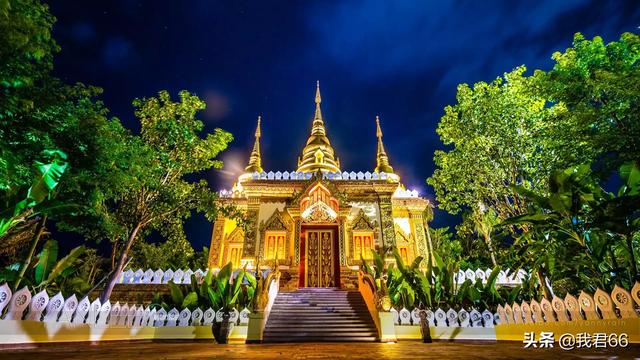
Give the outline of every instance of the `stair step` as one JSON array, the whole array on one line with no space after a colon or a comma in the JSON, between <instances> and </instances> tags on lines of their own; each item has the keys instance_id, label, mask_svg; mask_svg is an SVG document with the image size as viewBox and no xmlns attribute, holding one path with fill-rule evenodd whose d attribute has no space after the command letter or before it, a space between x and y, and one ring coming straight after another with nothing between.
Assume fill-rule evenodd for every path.
<instances>
[{"instance_id":1,"label":"stair step","mask_svg":"<svg viewBox=\"0 0 640 360\"><path fill-rule=\"evenodd\" d=\"M276 324L280 325L289 324L299 326L321 326L327 324L345 325L350 324L361 324L374 325L374 321L357 318L350 319L340 318L329 319L320 321L309 321L305 319L282 319L270 318L267 325L272 324Z\"/></svg>"},{"instance_id":2,"label":"stair step","mask_svg":"<svg viewBox=\"0 0 640 360\"><path fill-rule=\"evenodd\" d=\"M317 337L313 336L295 337L288 336L276 337L265 337L263 342L270 343L287 343L310 342L373 342L377 341L377 336L369 336L353 337L349 336L333 337L323 337L325 336Z\"/></svg>"},{"instance_id":3,"label":"stair step","mask_svg":"<svg viewBox=\"0 0 640 360\"><path fill-rule=\"evenodd\" d=\"M374 325L375 323L370 319L362 317L342 317L320 318L309 319L307 318L272 318L270 317L267 322L267 327L270 323L277 324L290 324L316 326L324 326L330 324L369 324Z\"/></svg>"},{"instance_id":4,"label":"stair step","mask_svg":"<svg viewBox=\"0 0 640 360\"><path fill-rule=\"evenodd\" d=\"M363 322L350 322L342 323L329 322L321 324L302 323L298 324L284 323L271 323L266 325L265 329L293 328L302 329L310 329L319 328L318 325L322 325L322 328L325 329L329 327L332 328L348 329L353 328L375 328L375 324L371 323Z\"/></svg>"},{"instance_id":5,"label":"stair step","mask_svg":"<svg viewBox=\"0 0 640 360\"><path fill-rule=\"evenodd\" d=\"M345 335L342 333L346 333L351 336L356 336L361 333L365 333L368 335L375 335L377 330L366 327L352 328L332 328L334 327L326 328L315 328L317 329L309 328L300 329L298 328L271 328L265 328L265 333L270 335L283 333L288 334L292 333L297 334L305 333L303 334L319 334L331 336Z\"/></svg>"},{"instance_id":6,"label":"stair step","mask_svg":"<svg viewBox=\"0 0 640 360\"><path fill-rule=\"evenodd\" d=\"M356 291L346 291L334 288L306 288L293 292L281 292L277 295L270 313L264 332L264 342L340 342L377 341L377 329L362 296Z\"/></svg>"}]
</instances>

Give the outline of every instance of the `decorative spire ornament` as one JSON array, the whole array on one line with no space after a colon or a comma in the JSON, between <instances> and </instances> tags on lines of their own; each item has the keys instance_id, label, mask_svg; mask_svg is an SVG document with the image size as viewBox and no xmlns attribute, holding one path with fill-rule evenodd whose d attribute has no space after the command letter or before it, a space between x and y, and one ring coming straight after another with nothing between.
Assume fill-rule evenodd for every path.
<instances>
[{"instance_id":1,"label":"decorative spire ornament","mask_svg":"<svg viewBox=\"0 0 640 360\"><path fill-rule=\"evenodd\" d=\"M381 173L382 172L392 174L395 172L389 163L388 157L386 153L382 139L383 134L381 129L380 124L379 116L376 116L376 125L377 147L377 158L375 172Z\"/></svg>"},{"instance_id":2,"label":"decorative spire ornament","mask_svg":"<svg viewBox=\"0 0 640 360\"><path fill-rule=\"evenodd\" d=\"M250 156L248 165L246 166L245 171L251 173L256 172L260 173L263 172L261 165L260 139L261 135L261 116L258 116L257 121L257 125L255 133L255 140L254 144L253 149Z\"/></svg>"}]
</instances>

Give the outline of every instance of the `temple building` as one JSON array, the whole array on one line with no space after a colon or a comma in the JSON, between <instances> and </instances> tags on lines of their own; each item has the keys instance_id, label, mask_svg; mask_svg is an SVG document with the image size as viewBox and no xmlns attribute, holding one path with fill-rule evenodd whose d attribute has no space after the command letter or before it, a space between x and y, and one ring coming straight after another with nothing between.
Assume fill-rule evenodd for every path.
<instances>
[{"instance_id":1,"label":"temple building","mask_svg":"<svg viewBox=\"0 0 640 360\"><path fill-rule=\"evenodd\" d=\"M247 267L273 268L277 264L282 273L281 286L292 289L299 287L352 287L357 281L357 271L363 260L372 260L372 252L383 246L395 246L406 264L418 256L428 257L430 252L425 215L430 211L431 203L413 191L406 190L391 164L383 143L380 118L375 119L375 133L377 137L376 166L372 171L343 172L339 158L328 137L321 108L321 96L318 82L315 98L315 112L309 137L299 157L295 171L267 171L263 167L260 147L262 118L258 117L254 145L244 172L229 191L221 190L219 202L233 206L244 216L240 222L221 214L214 223L210 247L209 267L218 268L229 262L233 263L234 268Z\"/></svg>"}]
</instances>

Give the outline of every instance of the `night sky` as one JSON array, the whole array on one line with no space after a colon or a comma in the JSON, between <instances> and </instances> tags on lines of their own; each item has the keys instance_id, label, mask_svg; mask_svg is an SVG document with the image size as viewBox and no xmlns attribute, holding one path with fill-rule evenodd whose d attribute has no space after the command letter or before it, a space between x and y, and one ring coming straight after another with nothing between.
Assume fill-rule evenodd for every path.
<instances>
[{"instance_id":1,"label":"night sky","mask_svg":"<svg viewBox=\"0 0 640 360\"><path fill-rule=\"evenodd\" d=\"M265 171L293 171L309 132L314 109L315 80L321 81L323 113L329 137L345 171L372 171L375 166L375 116L380 115L386 148L391 162L407 187L416 189L433 200L433 191L424 181L434 171L433 151L443 147L434 131L446 105L455 103L456 84L491 80L523 63L531 70L551 68L551 53L570 47L574 32L581 32L587 36L601 35L607 42L617 40L623 31L637 32L640 21L640 7L637 1L382 1L136 1L112 0L108 1L49 1L52 13L58 18L53 35L63 49L55 59L55 74L68 82L81 82L104 88L103 102L129 129L138 130L131 102L136 97L154 96L159 90L168 89L175 97L182 88L195 93L207 102L208 109L200 114L208 131L220 127L232 133L235 139L223 156L225 168L206 174L213 189L228 188L246 164L251 148L257 115L262 115L262 154ZM211 226L200 216L188 221L188 237L197 249L209 243ZM439 210L433 225L454 225L457 219Z\"/></svg>"}]
</instances>

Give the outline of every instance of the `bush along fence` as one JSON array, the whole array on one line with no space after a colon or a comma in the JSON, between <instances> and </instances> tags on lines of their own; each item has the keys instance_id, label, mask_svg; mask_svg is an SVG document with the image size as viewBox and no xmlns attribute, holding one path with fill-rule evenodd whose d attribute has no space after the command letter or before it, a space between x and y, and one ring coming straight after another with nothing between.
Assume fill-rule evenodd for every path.
<instances>
[{"instance_id":1,"label":"bush along fence","mask_svg":"<svg viewBox=\"0 0 640 360\"><path fill-rule=\"evenodd\" d=\"M370 274L360 271L358 287L373 318L378 330L380 341L389 342L408 339L461 340L492 340L523 341L525 333L538 332L554 332L558 335L566 333L576 335L583 332L598 333L623 334L628 337L628 342L640 343L640 283L636 282L631 292L616 286L610 295L599 289L593 296L583 291L578 298L568 294L563 300L555 296L551 301L546 299L499 305L490 309L453 307L449 308L433 307L408 309L393 307L390 296L382 289L378 289L374 279ZM424 316L425 324L421 323Z\"/></svg>"},{"instance_id":2,"label":"bush along fence","mask_svg":"<svg viewBox=\"0 0 640 360\"><path fill-rule=\"evenodd\" d=\"M0 315L6 307L6 312L1 320L26 320L48 322L63 322L75 324L104 325L128 327L134 327L149 326L153 327L174 326L210 326L215 321L222 322L222 311L217 312L210 308L204 310L197 308L192 311L186 308L180 311L175 308L170 310L150 308L151 306L121 304L117 303L112 305L109 301L102 304L98 298L92 301L86 296L79 302L74 294L65 299L60 292L50 298L44 290L32 296L26 286L13 294L6 283L0 286ZM233 309L230 320L233 324L247 325L250 311L246 308L240 311Z\"/></svg>"}]
</instances>

